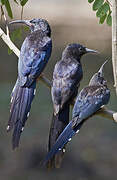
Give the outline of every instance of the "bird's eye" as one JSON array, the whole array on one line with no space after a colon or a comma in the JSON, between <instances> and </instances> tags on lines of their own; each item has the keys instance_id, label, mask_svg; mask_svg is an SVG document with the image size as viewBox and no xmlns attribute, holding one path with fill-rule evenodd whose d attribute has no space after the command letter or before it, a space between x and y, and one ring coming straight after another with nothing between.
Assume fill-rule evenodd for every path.
<instances>
[{"instance_id":1,"label":"bird's eye","mask_svg":"<svg viewBox=\"0 0 117 180\"><path fill-rule=\"evenodd\" d=\"M36 24L36 19L33 19L29 22L35 24Z\"/></svg>"},{"instance_id":2,"label":"bird's eye","mask_svg":"<svg viewBox=\"0 0 117 180\"><path fill-rule=\"evenodd\" d=\"M79 51L82 51L82 47L79 47Z\"/></svg>"}]
</instances>

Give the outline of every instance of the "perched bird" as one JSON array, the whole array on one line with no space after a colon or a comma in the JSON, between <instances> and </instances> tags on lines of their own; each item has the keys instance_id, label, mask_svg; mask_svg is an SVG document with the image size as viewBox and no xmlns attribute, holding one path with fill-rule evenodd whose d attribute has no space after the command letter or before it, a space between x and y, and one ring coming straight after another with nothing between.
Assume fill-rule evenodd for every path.
<instances>
[{"instance_id":1,"label":"perched bird","mask_svg":"<svg viewBox=\"0 0 117 180\"><path fill-rule=\"evenodd\" d=\"M103 69L105 62L101 67L99 71L93 75L93 76L90 81L88 86L82 89L77 98L73 109L72 120L65 128L58 138L48 154L47 155L44 161L44 165L45 164L56 154L60 154L65 144L67 144L76 133L78 133L79 130L82 126L86 119L87 119L91 116L103 106L109 102L110 95L110 91L107 87L107 81L104 79L103 74Z\"/></svg>"},{"instance_id":2,"label":"perched bird","mask_svg":"<svg viewBox=\"0 0 117 180\"><path fill-rule=\"evenodd\" d=\"M14 149L19 146L19 143L20 137L25 125L25 123L29 115L30 110L32 101L34 97L36 90L36 80L40 75L44 69L50 57L52 49L51 31L50 27L47 21L43 19L34 19L30 20L19 20L10 22L10 24L18 23L22 23L28 26L29 26L31 32L25 39L21 47L20 55L18 65L18 77L15 85L12 92L11 97L10 117L8 122L7 131L10 131L13 127L14 129L12 139L12 145L13 149Z\"/></svg>"},{"instance_id":3,"label":"perched bird","mask_svg":"<svg viewBox=\"0 0 117 180\"><path fill-rule=\"evenodd\" d=\"M77 44L69 44L65 49L62 54L62 59L58 62L56 63L53 74L53 81L51 90L53 105L54 110L53 115L50 131L49 136L49 141L48 150L49 152L55 143L58 137L62 132L66 126L69 122L69 112L70 104L76 96L80 82L83 76L82 67L80 60L83 55L87 53L93 52L93 53L98 51L96 51L92 50L82 46L83 45ZM48 163L47 167L50 168L54 167L59 168L64 154L63 150L53 158Z\"/></svg>"}]
</instances>

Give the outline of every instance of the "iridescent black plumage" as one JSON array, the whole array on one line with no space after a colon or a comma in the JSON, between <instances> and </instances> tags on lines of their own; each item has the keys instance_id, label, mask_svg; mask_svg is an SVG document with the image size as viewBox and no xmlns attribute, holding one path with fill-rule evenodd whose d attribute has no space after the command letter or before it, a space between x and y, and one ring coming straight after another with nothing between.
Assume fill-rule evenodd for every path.
<instances>
[{"instance_id":1,"label":"iridescent black plumage","mask_svg":"<svg viewBox=\"0 0 117 180\"><path fill-rule=\"evenodd\" d=\"M55 144L56 140L61 133L69 122L69 112L70 104L74 98L77 94L78 88L83 75L81 62L80 61L81 57L86 53L91 52L96 52L96 51L86 48L79 44L71 44L66 47L64 51L63 50L62 58L55 66L53 74L53 82L51 91L53 104L54 110L53 117L50 130L49 139L49 146L48 150L50 151L54 144ZM48 166L49 168L54 167L60 167L64 152L62 151L52 159L49 161Z\"/></svg>"},{"instance_id":2,"label":"iridescent black plumage","mask_svg":"<svg viewBox=\"0 0 117 180\"><path fill-rule=\"evenodd\" d=\"M85 120L91 116L97 111L104 105L108 103L110 96L110 92L108 88L107 87L107 83L104 79L102 75L102 72L104 64L103 64L100 69L92 78L89 83L89 86L85 87L79 94L77 98L73 109L72 120L66 127L60 135L50 151L47 155L45 159L44 163L47 163L55 154L59 154L64 146L64 145L68 143L75 134L79 131L83 124Z\"/></svg>"},{"instance_id":3,"label":"iridescent black plumage","mask_svg":"<svg viewBox=\"0 0 117 180\"><path fill-rule=\"evenodd\" d=\"M50 57L52 48L52 42L50 37L51 33L51 30L49 25L47 21L42 19L34 19L29 21L27 20L21 20L10 22L13 23L23 23L29 26L31 31L31 33L27 36L22 45L18 64L18 78L15 86L12 92L11 97L11 102L10 117L8 122L7 131L10 131L13 127L14 129L12 140L12 143L13 149L17 147L18 147L21 134L23 130L26 121L29 115L30 110L32 101L35 94L36 83L36 79L38 78L45 67Z\"/></svg>"}]
</instances>

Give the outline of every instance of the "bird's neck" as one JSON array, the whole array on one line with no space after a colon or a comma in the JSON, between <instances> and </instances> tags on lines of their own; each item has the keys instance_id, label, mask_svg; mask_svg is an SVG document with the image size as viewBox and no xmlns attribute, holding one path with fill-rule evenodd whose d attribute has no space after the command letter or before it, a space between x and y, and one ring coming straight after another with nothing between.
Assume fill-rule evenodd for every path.
<instances>
[{"instance_id":1,"label":"bird's neck","mask_svg":"<svg viewBox=\"0 0 117 180\"><path fill-rule=\"evenodd\" d=\"M76 56L69 55L71 54L65 52L64 54L63 52L62 59L65 59L63 60L67 62L68 60L68 62L71 61L76 61L80 64L82 63L80 61L81 57L79 56L76 57Z\"/></svg>"},{"instance_id":2,"label":"bird's neck","mask_svg":"<svg viewBox=\"0 0 117 180\"><path fill-rule=\"evenodd\" d=\"M43 37L46 37L46 35L43 31L39 30L38 30L36 31L35 31L31 33L30 33L28 37L30 41L38 40L42 40Z\"/></svg>"},{"instance_id":3,"label":"bird's neck","mask_svg":"<svg viewBox=\"0 0 117 180\"><path fill-rule=\"evenodd\" d=\"M42 30L38 28L36 29L36 28L32 30L31 28L31 34L36 33L37 32L45 35L46 36L50 37L50 33L47 31L42 31Z\"/></svg>"},{"instance_id":4,"label":"bird's neck","mask_svg":"<svg viewBox=\"0 0 117 180\"><path fill-rule=\"evenodd\" d=\"M81 62L80 64L80 60L76 60L76 59L72 57L67 57L69 58L65 57L61 59L63 60L62 61L67 65L71 65L69 64L73 65L71 64L77 64L77 65L82 67Z\"/></svg>"}]
</instances>

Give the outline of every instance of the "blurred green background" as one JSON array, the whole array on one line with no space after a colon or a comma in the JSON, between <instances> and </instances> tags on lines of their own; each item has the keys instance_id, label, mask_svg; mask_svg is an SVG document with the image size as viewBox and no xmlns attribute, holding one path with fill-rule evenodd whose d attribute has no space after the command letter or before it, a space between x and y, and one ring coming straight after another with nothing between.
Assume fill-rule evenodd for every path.
<instances>
[{"instance_id":1,"label":"blurred green background","mask_svg":"<svg viewBox=\"0 0 117 180\"><path fill-rule=\"evenodd\" d=\"M0 180L25 180L40 179L57 180L61 179L76 180L104 180L117 179L116 171L117 163L117 157L116 153L117 145L116 138L117 140L117 126L113 121L99 117L91 118L86 122L78 135L74 137L70 144L68 145L64 160L61 169L54 170L49 172L40 166L40 161L46 156L49 127L51 122L52 112L52 105L50 92L45 85L40 82L37 85L37 90L35 98L32 104L30 116L26 124L24 132L22 133L20 147L16 150L12 152L11 143L11 133L7 134L6 129L7 123L9 116L10 98L10 94L17 78L17 57L13 54L9 56L7 52L8 50L6 44L0 39ZM50 60L45 70L46 76L51 80L54 66L56 61L60 60L62 51L68 43L74 43L72 42L80 43L88 47L99 51L101 53L96 55L92 54L85 55L82 59L82 63L84 72L84 77L80 87L81 89L88 84L89 80L92 76L106 59L110 59L104 69L105 77L108 81L108 86L111 91L111 98L108 107L113 110L117 111L117 98L113 86L113 82L111 58L111 28L106 25L99 25L91 6L86 0L58 0L41 1L33 0L34 1L29 0L24 9L24 19L39 18L45 18L49 21L52 30L53 50ZM20 18L20 7L12 5L14 9L14 19ZM24 33L21 41L15 42L20 49L21 44L27 33ZM10 26L10 32L19 27L20 26ZM0 25L5 29L4 23Z\"/></svg>"}]
</instances>

